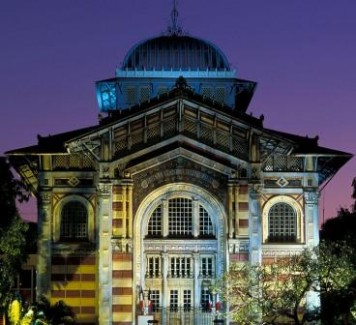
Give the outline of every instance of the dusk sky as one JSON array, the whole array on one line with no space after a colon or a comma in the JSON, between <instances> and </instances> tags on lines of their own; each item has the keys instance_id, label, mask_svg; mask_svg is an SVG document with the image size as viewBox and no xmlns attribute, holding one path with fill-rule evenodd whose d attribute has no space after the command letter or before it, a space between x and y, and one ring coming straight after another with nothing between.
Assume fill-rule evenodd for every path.
<instances>
[{"instance_id":1,"label":"dusk sky","mask_svg":"<svg viewBox=\"0 0 356 325\"><path fill-rule=\"evenodd\" d=\"M256 81L258 86L248 111L257 117L264 113L264 127L310 137L319 136L319 145L355 154L356 146L356 0L244 0L178 0L179 20L186 33L209 40L220 47L236 70L239 78ZM170 23L172 0L35 0L9 0L0 3L0 153L37 143L37 133L43 136L59 133L97 124L98 112L95 93L95 81L114 77L115 67L121 63L127 51L138 41L164 33ZM325 209L325 219L336 215L340 207L349 208L351 204L352 180L356 175L356 158L352 158L338 173L323 190L320 203ZM22 209L24 218L34 220L36 212L31 203Z\"/></svg>"}]
</instances>

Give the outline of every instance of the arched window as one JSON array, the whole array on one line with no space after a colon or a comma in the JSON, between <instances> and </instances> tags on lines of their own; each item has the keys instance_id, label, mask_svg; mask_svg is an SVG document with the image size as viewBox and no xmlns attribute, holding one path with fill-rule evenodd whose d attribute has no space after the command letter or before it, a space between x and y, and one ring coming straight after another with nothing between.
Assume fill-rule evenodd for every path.
<instances>
[{"instance_id":1,"label":"arched window","mask_svg":"<svg viewBox=\"0 0 356 325\"><path fill-rule=\"evenodd\" d=\"M200 221L199 219L200 229L200 236L203 237L210 237L214 236L214 234L212 222L210 217L207 211L201 206L199 206L199 213Z\"/></svg>"},{"instance_id":2,"label":"arched window","mask_svg":"<svg viewBox=\"0 0 356 325\"><path fill-rule=\"evenodd\" d=\"M292 206L288 204L284 203L278 203L273 205L269 211L268 220L269 218L268 225L269 230L268 235L268 242L295 242L297 238L297 220L296 213Z\"/></svg>"},{"instance_id":3,"label":"arched window","mask_svg":"<svg viewBox=\"0 0 356 325\"><path fill-rule=\"evenodd\" d=\"M65 204L62 209L61 213L60 234L60 239L66 241L82 241L88 239L88 215L86 207L80 202L76 201L72 201Z\"/></svg>"},{"instance_id":4,"label":"arched window","mask_svg":"<svg viewBox=\"0 0 356 325\"><path fill-rule=\"evenodd\" d=\"M192 212L192 200L185 198L176 198L169 200L168 215L168 223L169 229L168 231L170 236L175 237L188 236L192 236L193 232Z\"/></svg>"},{"instance_id":5,"label":"arched window","mask_svg":"<svg viewBox=\"0 0 356 325\"><path fill-rule=\"evenodd\" d=\"M149 221L148 228L148 236L153 237L161 237L162 235L162 205L159 205L154 211L151 216Z\"/></svg>"},{"instance_id":6,"label":"arched window","mask_svg":"<svg viewBox=\"0 0 356 325\"><path fill-rule=\"evenodd\" d=\"M167 236L172 238L189 237L198 236L208 238L213 238L215 235L214 227L210 215L206 209L196 201L188 198L177 197L168 200L167 209L163 209L163 204L158 205L153 211L148 222L147 236L152 238L165 237ZM163 220L167 220L167 223L164 223Z\"/></svg>"}]
</instances>

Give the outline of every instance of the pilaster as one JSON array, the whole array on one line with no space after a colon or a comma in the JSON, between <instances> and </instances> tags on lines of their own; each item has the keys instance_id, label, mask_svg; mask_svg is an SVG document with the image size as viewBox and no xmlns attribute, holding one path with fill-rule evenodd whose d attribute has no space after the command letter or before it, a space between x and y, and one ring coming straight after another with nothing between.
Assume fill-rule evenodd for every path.
<instances>
[{"instance_id":1,"label":"pilaster","mask_svg":"<svg viewBox=\"0 0 356 325\"><path fill-rule=\"evenodd\" d=\"M106 325L112 324L112 252L111 237L112 215L112 199L111 195L112 191L112 183L106 180L99 182L98 188L98 245L98 269L97 273L98 277L97 287L98 293L98 304L99 324L103 325L108 324Z\"/></svg>"},{"instance_id":2,"label":"pilaster","mask_svg":"<svg viewBox=\"0 0 356 325\"><path fill-rule=\"evenodd\" d=\"M260 196L261 184L251 184L249 190L249 243L250 247L249 248L250 260L251 264L256 265L261 264L262 258L262 233L261 229L262 225L262 217L260 205Z\"/></svg>"},{"instance_id":3,"label":"pilaster","mask_svg":"<svg viewBox=\"0 0 356 325\"><path fill-rule=\"evenodd\" d=\"M51 239L52 219L52 190L49 188L41 188L39 192L38 209L38 223L39 237L38 242L37 265L37 290L36 294L38 299L42 295L49 299L51 294L51 267L52 249L51 245L52 241Z\"/></svg>"},{"instance_id":4,"label":"pilaster","mask_svg":"<svg viewBox=\"0 0 356 325\"><path fill-rule=\"evenodd\" d=\"M228 217L229 237L230 239L233 238L235 230L234 227L234 223L233 206L234 202L233 195L233 184L229 184L228 187Z\"/></svg>"},{"instance_id":5,"label":"pilaster","mask_svg":"<svg viewBox=\"0 0 356 325\"><path fill-rule=\"evenodd\" d=\"M315 190L305 192L304 196L305 204L305 216L306 238L306 244L308 248L313 248L319 244L319 218L318 209L319 193ZM307 309L312 312L316 309L320 308L320 297L319 293L313 290L309 290L306 295Z\"/></svg>"},{"instance_id":6,"label":"pilaster","mask_svg":"<svg viewBox=\"0 0 356 325\"><path fill-rule=\"evenodd\" d=\"M317 246L319 243L319 214L318 210L319 194L316 189L311 191L304 192L305 209L304 207L305 215L305 221L306 245L311 248Z\"/></svg>"}]
</instances>

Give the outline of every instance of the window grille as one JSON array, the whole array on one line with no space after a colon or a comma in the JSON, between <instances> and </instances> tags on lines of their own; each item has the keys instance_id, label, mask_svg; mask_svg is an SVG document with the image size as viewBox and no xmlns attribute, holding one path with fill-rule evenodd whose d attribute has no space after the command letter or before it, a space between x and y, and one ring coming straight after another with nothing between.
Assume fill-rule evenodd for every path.
<instances>
[{"instance_id":1,"label":"window grille","mask_svg":"<svg viewBox=\"0 0 356 325\"><path fill-rule=\"evenodd\" d=\"M217 147L222 148L220 149L228 151L230 147L230 137L228 133L223 131L217 131L216 134L216 143Z\"/></svg>"},{"instance_id":2,"label":"window grille","mask_svg":"<svg viewBox=\"0 0 356 325\"><path fill-rule=\"evenodd\" d=\"M93 164L91 160L86 156L81 155L77 154L73 154L69 155L64 155L54 156L53 159L53 168L56 169L71 169L69 168L76 169L91 169L93 168Z\"/></svg>"},{"instance_id":3,"label":"window grille","mask_svg":"<svg viewBox=\"0 0 356 325\"><path fill-rule=\"evenodd\" d=\"M213 226L211 220L211 219L207 211L201 206L199 206L200 224L200 236L213 236L214 234Z\"/></svg>"},{"instance_id":4,"label":"window grille","mask_svg":"<svg viewBox=\"0 0 356 325\"><path fill-rule=\"evenodd\" d=\"M204 277L212 277L213 275L213 258L211 257L202 257L201 260L201 275Z\"/></svg>"},{"instance_id":5,"label":"window grille","mask_svg":"<svg viewBox=\"0 0 356 325\"><path fill-rule=\"evenodd\" d=\"M81 163L80 158L79 156L74 154L75 155L70 155L69 158L69 165L73 168L79 168L81 167Z\"/></svg>"},{"instance_id":6,"label":"window grille","mask_svg":"<svg viewBox=\"0 0 356 325\"><path fill-rule=\"evenodd\" d=\"M240 156L245 156L247 151L246 144L246 142L241 139L240 138L236 136L232 136L232 152L237 155Z\"/></svg>"},{"instance_id":7,"label":"window grille","mask_svg":"<svg viewBox=\"0 0 356 325\"><path fill-rule=\"evenodd\" d=\"M210 87L204 87L203 86L201 95L204 97L211 99L213 94L212 88Z\"/></svg>"},{"instance_id":8,"label":"window grille","mask_svg":"<svg viewBox=\"0 0 356 325\"><path fill-rule=\"evenodd\" d=\"M203 142L209 144L213 144L214 141L213 136L213 130L212 126L203 124L201 124L200 127L200 138L202 141Z\"/></svg>"},{"instance_id":9,"label":"window grille","mask_svg":"<svg viewBox=\"0 0 356 325\"><path fill-rule=\"evenodd\" d=\"M144 102L148 101L150 98L150 87L142 87L140 90L140 101L141 103Z\"/></svg>"},{"instance_id":10,"label":"window grille","mask_svg":"<svg viewBox=\"0 0 356 325\"><path fill-rule=\"evenodd\" d=\"M215 92L215 101L220 102L218 103L224 104L225 102L225 88L223 87L216 87Z\"/></svg>"},{"instance_id":11,"label":"window grille","mask_svg":"<svg viewBox=\"0 0 356 325\"><path fill-rule=\"evenodd\" d=\"M77 201L73 201L65 204L62 209L61 213L61 217L60 240L84 240L88 238L88 223L87 210L83 204Z\"/></svg>"},{"instance_id":12,"label":"window grille","mask_svg":"<svg viewBox=\"0 0 356 325\"><path fill-rule=\"evenodd\" d=\"M169 235L174 237L177 236L192 236L192 200L184 198L176 198L169 200L168 225L169 223Z\"/></svg>"},{"instance_id":13,"label":"window grille","mask_svg":"<svg viewBox=\"0 0 356 325\"><path fill-rule=\"evenodd\" d=\"M148 235L150 236L157 237L161 236L162 232L162 207L160 204L154 211L151 216L149 221L148 228Z\"/></svg>"},{"instance_id":14,"label":"window grille","mask_svg":"<svg viewBox=\"0 0 356 325\"><path fill-rule=\"evenodd\" d=\"M171 272L171 277L175 278L179 278L190 277L192 273L191 266L191 258L189 257L171 257L170 259L171 265L170 274Z\"/></svg>"},{"instance_id":15,"label":"window grille","mask_svg":"<svg viewBox=\"0 0 356 325\"><path fill-rule=\"evenodd\" d=\"M263 166L263 170L267 172L274 171L288 171L299 172L303 170L303 159L299 157L292 156L288 156L276 155L277 156L272 156L267 158L266 161Z\"/></svg>"},{"instance_id":16,"label":"window grille","mask_svg":"<svg viewBox=\"0 0 356 325\"><path fill-rule=\"evenodd\" d=\"M178 310L178 290L170 290L170 311L177 312Z\"/></svg>"},{"instance_id":17,"label":"window grille","mask_svg":"<svg viewBox=\"0 0 356 325\"><path fill-rule=\"evenodd\" d=\"M115 148L115 153L125 150L127 147L127 137L125 136L121 138L116 140L114 144Z\"/></svg>"},{"instance_id":18,"label":"window grille","mask_svg":"<svg viewBox=\"0 0 356 325\"><path fill-rule=\"evenodd\" d=\"M154 256L155 257L150 256L152 257L148 257L147 262L147 269L146 276L147 276L151 278L155 277L159 277L160 273L160 257Z\"/></svg>"},{"instance_id":19,"label":"window grille","mask_svg":"<svg viewBox=\"0 0 356 325\"><path fill-rule=\"evenodd\" d=\"M191 309L191 290L184 290L183 293L183 308L185 312L190 311Z\"/></svg>"},{"instance_id":20,"label":"window grille","mask_svg":"<svg viewBox=\"0 0 356 325\"><path fill-rule=\"evenodd\" d=\"M269 214L269 233L268 242L295 242L297 236L296 213L294 209L288 204L284 203L277 203L270 209Z\"/></svg>"},{"instance_id":21,"label":"window grille","mask_svg":"<svg viewBox=\"0 0 356 325\"><path fill-rule=\"evenodd\" d=\"M144 139L144 134L142 129L131 133L131 137L130 135L131 141L131 145L132 147L137 146L142 144Z\"/></svg>"},{"instance_id":22,"label":"window grille","mask_svg":"<svg viewBox=\"0 0 356 325\"><path fill-rule=\"evenodd\" d=\"M206 288L202 288L201 293L201 306L203 311L205 312L209 312L211 308L211 302L209 289Z\"/></svg>"},{"instance_id":23,"label":"window grille","mask_svg":"<svg viewBox=\"0 0 356 325\"><path fill-rule=\"evenodd\" d=\"M133 105L133 104L137 103L137 91L135 87L127 87L126 90L126 94L127 102L129 105Z\"/></svg>"},{"instance_id":24,"label":"window grille","mask_svg":"<svg viewBox=\"0 0 356 325\"><path fill-rule=\"evenodd\" d=\"M152 308L152 312L158 312L160 307L160 291L158 290L151 290L150 300L151 302Z\"/></svg>"},{"instance_id":25,"label":"window grille","mask_svg":"<svg viewBox=\"0 0 356 325\"><path fill-rule=\"evenodd\" d=\"M191 137L196 138L197 134L197 122L191 119L185 118L184 119L184 134L188 135L189 136L193 136Z\"/></svg>"},{"instance_id":26,"label":"window grille","mask_svg":"<svg viewBox=\"0 0 356 325\"><path fill-rule=\"evenodd\" d=\"M168 137L172 136L176 134L176 121L175 117L170 117L169 119L165 119L163 123L163 129L164 137Z\"/></svg>"},{"instance_id":27,"label":"window grille","mask_svg":"<svg viewBox=\"0 0 356 325\"><path fill-rule=\"evenodd\" d=\"M147 129L147 140L150 141L155 141L159 139L160 137L160 126L158 123L154 125L150 125Z\"/></svg>"}]
</instances>

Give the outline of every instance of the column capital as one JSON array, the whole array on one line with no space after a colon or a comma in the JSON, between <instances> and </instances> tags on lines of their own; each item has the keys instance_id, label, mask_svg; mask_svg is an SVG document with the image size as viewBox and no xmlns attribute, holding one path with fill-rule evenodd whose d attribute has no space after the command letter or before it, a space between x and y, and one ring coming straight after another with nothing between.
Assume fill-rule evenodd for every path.
<instances>
[{"instance_id":1,"label":"column capital","mask_svg":"<svg viewBox=\"0 0 356 325\"><path fill-rule=\"evenodd\" d=\"M104 179L106 180L100 180L97 186L97 191L101 194L106 195L104 194L109 194L111 193L112 183L111 181Z\"/></svg>"},{"instance_id":2,"label":"column capital","mask_svg":"<svg viewBox=\"0 0 356 325\"><path fill-rule=\"evenodd\" d=\"M319 196L319 192L317 191L308 191L304 193L304 196L306 204L311 205L318 204Z\"/></svg>"},{"instance_id":3,"label":"column capital","mask_svg":"<svg viewBox=\"0 0 356 325\"><path fill-rule=\"evenodd\" d=\"M43 205L44 204L49 204L51 202L52 196L52 188L45 187L47 188L41 188L39 192L39 198Z\"/></svg>"}]
</instances>

